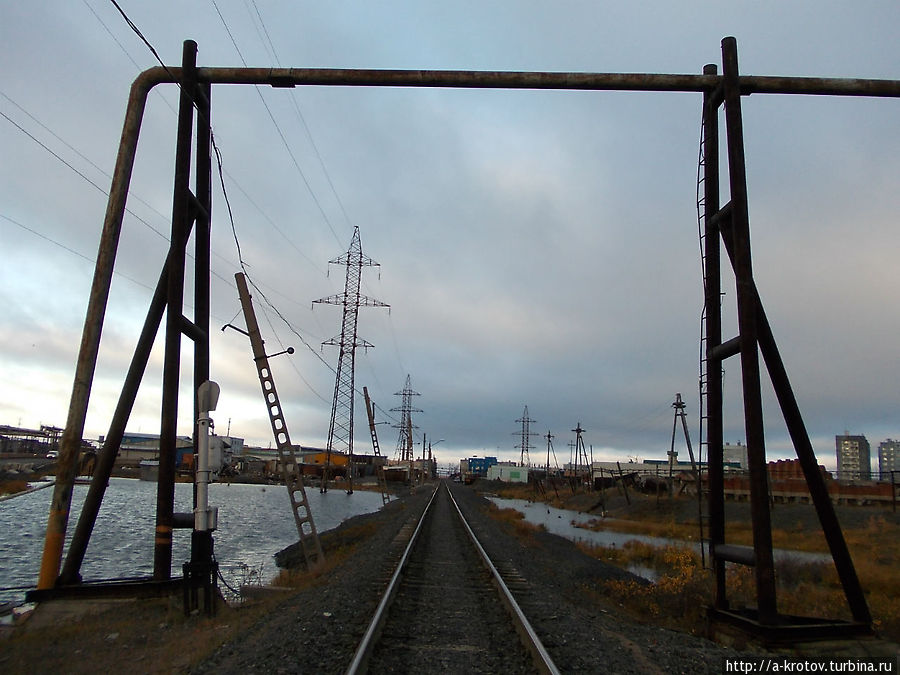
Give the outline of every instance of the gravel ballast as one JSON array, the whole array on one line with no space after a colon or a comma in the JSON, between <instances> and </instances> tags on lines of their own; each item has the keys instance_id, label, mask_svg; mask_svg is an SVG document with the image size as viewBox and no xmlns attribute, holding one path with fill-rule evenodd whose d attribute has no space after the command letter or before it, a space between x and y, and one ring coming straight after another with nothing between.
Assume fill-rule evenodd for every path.
<instances>
[{"instance_id":1,"label":"gravel ballast","mask_svg":"<svg viewBox=\"0 0 900 675\"><path fill-rule=\"evenodd\" d=\"M550 654L563 672L669 673L721 673L724 658L738 653L705 639L634 622L613 604L603 607L586 597L584 588L597 586L605 579L635 579L632 575L583 554L571 541L542 531L523 539L515 535L511 526L488 516L489 502L466 486L450 485L453 494L481 542L501 572ZM432 488L425 487L390 504L378 513L354 517L322 537L326 554L351 545L352 553L316 585L293 594L256 625L222 647L193 672L239 673L256 672L302 673L340 673L346 669L409 535L409 527L423 510ZM445 667L423 663L420 672L447 672Z\"/></svg>"}]
</instances>

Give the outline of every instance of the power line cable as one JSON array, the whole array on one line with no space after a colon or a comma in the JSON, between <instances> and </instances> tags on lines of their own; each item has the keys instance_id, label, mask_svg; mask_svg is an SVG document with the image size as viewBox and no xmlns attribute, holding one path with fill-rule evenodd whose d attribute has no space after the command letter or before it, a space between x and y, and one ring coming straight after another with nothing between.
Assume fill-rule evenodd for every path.
<instances>
[{"instance_id":1,"label":"power line cable","mask_svg":"<svg viewBox=\"0 0 900 675\"><path fill-rule=\"evenodd\" d=\"M111 180L112 175L63 138L4 92L0 91L0 95L57 140L68 148L100 173ZM41 145L58 159L108 196L108 191L93 182L54 152L26 131L27 135ZM135 199L159 216L164 222L169 223L169 218L155 207L129 188L128 194L129 198ZM169 237L162 232L155 229L146 221L138 216L132 211L126 208L127 212L136 218L165 240L169 242ZM224 262L232 264L229 260L212 250L213 254ZM20 126L16 124L19 129L24 131Z\"/></svg>"},{"instance_id":2,"label":"power line cable","mask_svg":"<svg viewBox=\"0 0 900 675\"><path fill-rule=\"evenodd\" d=\"M353 223L347 212L338 192L335 187L327 167L311 132L297 100L296 90L291 89L290 93L293 106L330 188L348 225L353 228ZM266 39L263 43L265 48L267 43L274 59L275 65L281 67L281 62L256 2L255 0L249 0L252 4L264 33Z\"/></svg>"},{"instance_id":3,"label":"power line cable","mask_svg":"<svg viewBox=\"0 0 900 675\"><path fill-rule=\"evenodd\" d=\"M296 374L312 393L325 403L330 403L330 401L320 394L306 379L301 373L293 359L288 359ZM281 349L284 351L286 348L270 320L268 312L265 311L265 307L262 307L263 315Z\"/></svg>"},{"instance_id":4,"label":"power line cable","mask_svg":"<svg viewBox=\"0 0 900 675\"><path fill-rule=\"evenodd\" d=\"M141 67L131 55L108 26L86 0L82 0L82 2L88 9L115 43L117 44L120 49L136 68L140 71Z\"/></svg>"},{"instance_id":5,"label":"power line cable","mask_svg":"<svg viewBox=\"0 0 900 675\"><path fill-rule=\"evenodd\" d=\"M100 192L108 197L109 192L91 179L72 164L33 135L4 112L0 111L0 115L59 161ZM130 209L126 208L127 212L145 225L152 231L163 239L168 241L168 237Z\"/></svg>"},{"instance_id":6,"label":"power line cable","mask_svg":"<svg viewBox=\"0 0 900 675\"><path fill-rule=\"evenodd\" d=\"M320 361L334 373L334 368L317 352L311 346L275 306L268 299L258 285L254 283L249 274L244 270L248 280L263 299L310 351L315 354ZM110 0L122 16L128 25L145 44L157 60L183 92L181 85L162 60L157 52L140 30L131 20L120 6L115 0ZM297 169L300 173L329 228L339 244L340 241L318 200L312 191L305 176L299 166L272 114L267 105L266 106L267 110L294 162ZM218 158L221 154L218 150L214 135L210 129L211 144L216 152ZM231 35L231 33L227 26L214 0L212 0L216 10L226 27L226 31ZM201 116L202 112L194 99L187 93L188 97ZM229 204L228 210L231 218L233 214ZM243 58L235 43L235 46L243 62ZM378 406L375 406L384 413L386 412ZM264 104L265 102L260 92L260 97ZM392 415L386 414L389 418L394 419ZM220 167L220 181L221 179L221 165ZM236 238L236 230L233 231Z\"/></svg>"},{"instance_id":7,"label":"power line cable","mask_svg":"<svg viewBox=\"0 0 900 675\"><path fill-rule=\"evenodd\" d=\"M307 177L300 166L299 162L289 144L270 107L263 96L259 86L254 85L255 90L267 112L282 142L303 182L327 226L338 243L342 243L337 234L318 197L315 193ZM211 1L241 61L246 68L248 65L230 29L215 0Z\"/></svg>"},{"instance_id":8,"label":"power line cable","mask_svg":"<svg viewBox=\"0 0 900 675\"><path fill-rule=\"evenodd\" d=\"M108 197L109 193L106 189L102 187L41 141L3 112L0 110L0 115L36 143L76 174L104 195ZM156 228L143 218L130 209L126 207L125 211L140 222L166 242L170 241L168 236ZM232 285L229 281L214 270L211 270L211 274L227 284ZM189 258L193 259L193 255L187 254Z\"/></svg>"},{"instance_id":9,"label":"power line cable","mask_svg":"<svg viewBox=\"0 0 900 675\"><path fill-rule=\"evenodd\" d=\"M268 298L254 281L249 274L245 273L249 283L257 292L263 301L301 342L311 353L331 371L331 373L336 375L336 370L300 333L284 315ZM397 421L395 417L388 412L376 405L377 408L387 417L394 421ZM361 391L357 387L355 390L358 395L361 395ZM326 403L330 403L330 401L323 399Z\"/></svg>"},{"instance_id":10,"label":"power line cable","mask_svg":"<svg viewBox=\"0 0 900 675\"><path fill-rule=\"evenodd\" d=\"M86 255L10 217L0 213L0 218L7 221L28 232L76 256L93 265L96 265L96 259ZM113 271L113 275L127 280L153 293L155 289L149 285L117 269ZM193 305L185 302L185 307L193 309ZM222 321L217 316L210 315L218 321Z\"/></svg>"}]
</instances>

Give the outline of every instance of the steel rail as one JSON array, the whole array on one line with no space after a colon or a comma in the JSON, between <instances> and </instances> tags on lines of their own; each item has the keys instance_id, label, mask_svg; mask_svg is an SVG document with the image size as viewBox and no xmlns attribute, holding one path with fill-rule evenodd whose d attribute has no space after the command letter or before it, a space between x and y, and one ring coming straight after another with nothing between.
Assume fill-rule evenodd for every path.
<instances>
[{"instance_id":1,"label":"steel rail","mask_svg":"<svg viewBox=\"0 0 900 675\"><path fill-rule=\"evenodd\" d=\"M397 592L403 572L407 565L412 551L416 543L423 526L426 517L433 503L437 492L435 488L404 551L388 585L347 670L345 675L353 675L366 672L365 668L387 616L388 610Z\"/></svg>"},{"instance_id":2,"label":"steel rail","mask_svg":"<svg viewBox=\"0 0 900 675\"><path fill-rule=\"evenodd\" d=\"M490 574L492 583L498 591L500 598L511 618L522 643L531 655L535 666L540 672L552 675L560 675L558 669L488 555L474 533L449 489L444 485L463 526L481 561ZM440 486L434 491L401 558L386 590L345 674L354 675L365 672L366 663L371 655L386 618L388 610L397 592L402 575Z\"/></svg>"},{"instance_id":3,"label":"steel rail","mask_svg":"<svg viewBox=\"0 0 900 675\"><path fill-rule=\"evenodd\" d=\"M556 666L525 615L488 555L472 530L449 489L445 487L464 527L477 551L484 565L488 570L506 608L513 620L517 632L523 644L533 657L534 664L540 672L555 675L559 675L560 671Z\"/></svg>"}]
</instances>

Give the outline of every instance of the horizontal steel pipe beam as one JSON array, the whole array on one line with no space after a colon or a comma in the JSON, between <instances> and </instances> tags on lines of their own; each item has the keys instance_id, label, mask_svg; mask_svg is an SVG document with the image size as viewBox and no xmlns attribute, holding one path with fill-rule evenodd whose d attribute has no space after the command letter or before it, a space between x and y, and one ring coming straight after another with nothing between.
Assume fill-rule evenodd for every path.
<instances>
[{"instance_id":1,"label":"horizontal steel pipe beam","mask_svg":"<svg viewBox=\"0 0 900 675\"><path fill-rule=\"evenodd\" d=\"M489 71L396 70L304 68L197 68L198 81L214 84L249 84L279 87L312 86L341 86L560 90L705 92L715 89L721 81L720 75L674 74ZM887 97L900 97L900 80L838 78L740 76L740 89L743 96L758 93ZM177 82L180 78L180 68L159 66L148 70L140 76L154 82Z\"/></svg>"}]
</instances>

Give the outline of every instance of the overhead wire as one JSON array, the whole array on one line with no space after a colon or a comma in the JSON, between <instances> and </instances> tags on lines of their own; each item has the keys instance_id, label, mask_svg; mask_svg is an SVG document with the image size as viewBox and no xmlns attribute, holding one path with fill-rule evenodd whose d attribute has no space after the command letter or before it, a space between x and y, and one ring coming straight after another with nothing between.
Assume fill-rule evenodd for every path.
<instances>
[{"instance_id":1,"label":"overhead wire","mask_svg":"<svg viewBox=\"0 0 900 675\"><path fill-rule=\"evenodd\" d=\"M293 105L328 184L341 210L348 225L352 226L352 222L338 193L329 172L293 92L291 92ZM308 181L266 101L257 87L257 92L297 169L327 224L337 240L337 235ZM266 52L271 53L276 65L280 65L278 54L255 0L250 0L265 36L264 41L254 21L254 26ZM211 1L242 63L247 67L247 63L228 25L215 0ZM277 308L259 291L264 300L300 339L304 339ZM312 350L321 361L336 375L336 369L321 357L320 353ZM375 407L392 420L397 421L395 417L375 403ZM399 358L399 348L397 347L396 336L393 336L396 350ZM251 284L259 290L258 286L251 280ZM305 347L312 348L304 340ZM362 393L357 389L357 394Z\"/></svg>"},{"instance_id":2,"label":"overhead wire","mask_svg":"<svg viewBox=\"0 0 900 675\"><path fill-rule=\"evenodd\" d=\"M259 86L253 87L259 97L277 133L310 195L325 223L337 242L342 243L329 218L288 142L270 107L263 96ZM215 0L211 1L243 65L247 67L248 65L228 25Z\"/></svg>"},{"instance_id":3,"label":"overhead wire","mask_svg":"<svg viewBox=\"0 0 900 675\"><path fill-rule=\"evenodd\" d=\"M333 195L348 225L353 228L353 223L347 212L342 200L334 185L333 181L297 100L296 90L291 89L290 94L294 109L307 137ZM281 62L274 44L255 0L250 0L265 36L265 42L260 38L264 45L268 44L267 52L271 51L276 66L281 67Z\"/></svg>"},{"instance_id":4,"label":"overhead wire","mask_svg":"<svg viewBox=\"0 0 900 675\"><path fill-rule=\"evenodd\" d=\"M330 403L330 401L320 394L306 379L302 374L292 359L288 359L293 369L302 382L306 385L309 390L321 400L325 403ZM271 331L282 350L287 350L283 341L282 341L270 319L268 314L263 306L263 315Z\"/></svg>"},{"instance_id":5,"label":"overhead wire","mask_svg":"<svg viewBox=\"0 0 900 675\"><path fill-rule=\"evenodd\" d=\"M108 198L109 192L44 143L19 124L5 113L0 110L0 115L42 148L80 177ZM163 239L168 241L168 237L162 232L157 229L144 219L126 207L125 211L134 217Z\"/></svg>"},{"instance_id":6,"label":"overhead wire","mask_svg":"<svg viewBox=\"0 0 900 675\"><path fill-rule=\"evenodd\" d=\"M44 240L93 265L96 265L96 259L86 255L64 244L59 241L40 232L4 214L0 213L0 218L7 221L28 232ZM122 278L149 291L154 292L154 288L147 284L117 269L113 270L113 276ZM187 302L185 304L186 308L193 309L193 305ZM218 321L222 321L218 316L210 315Z\"/></svg>"},{"instance_id":7,"label":"overhead wire","mask_svg":"<svg viewBox=\"0 0 900 675\"><path fill-rule=\"evenodd\" d=\"M297 100L296 94L292 89L291 98L294 109L334 197L348 225L352 227L352 222L325 163ZM257 4L254 0L249 0L253 7L253 12L251 12L246 0L243 1L251 16L251 20L266 53L272 57L276 66L281 66L281 61L276 48ZM330 228L330 222L322 209L321 204L311 188L284 136L261 92L257 87L257 92L285 145L295 165ZM242 62L246 67L247 63L228 25L215 0L211 0L222 23ZM389 319L390 329L395 352L401 369L405 372L393 324ZM287 237L276 227L277 231L289 241ZM255 12L256 20L252 19ZM332 227L333 234L337 237ZM262 27L262 35L259 28Z\"/></svg>"},{"instance_id":8,"label":"overhead wire","mask_svg":"<svg viewBox=\"0 0 900 675\"><path fill-rule=\"evenodd\" d=\"M0 218L11 223L24 230L92 264L96 264L96 259L90 257L70 247L65 244L26 225L4 214L0 213ZM154 289L150 286L115 269L113 274L121 277L152 292Z\"/></svg>"},{"instance_id":9,"label":"overhead wire","mask_svg":"<svg viewBox=\"0 0 900 675\"><path fill-rule=\"evenodd\" d=\"M268 298L259 285L255 283L246 270L246 263L241 259L240 264L250 283L264 301L288 327L307 349L315 355L332 373L336 374L336 370L315 350ZM257 88L258 93L272 120L289 154L334 237L340 243L336 233L321 205L308 182L265 100ZM115 0L110 0L136 35L141 39L161 65L183 91L180 84L160 57L157 51ZM241 258L239 243L233 217L233 213L226 192L222 192L228 206L228 213L239 254ZM211 0L242 61L247 65L215 1ZM217 156L217 160L221 159L221 152L218 147L211 129L211 144ZM395 417L388 411L377 405L375 407L390 419L397 421ZM203 114L196 102L188 93L189 98L199 114ZM220 183L224 183L222 176L224 170L219 160Z\"/></svg>"},{"instance_id":10,"label":"overhead wire","mask_svg":"<svg viewBox=\"0 0 900 675\"><path fill-rule=\"evenodd\" d=\"M34 115L6 94L0 90L0 95L35 123L103 175L111 180L112 175L63 138ZM105 195L110 195L107 190L93 181L54 151L10 118L4 113L0 112L0 114L44 149L86 181ZM155 228L146 220L127 207L125 211L132 216L165 241L169 242L169 237L163 232ZM155 207L129 188L128 197L136 200L155 213L167 223L169 219ZM230 264L231 262L213 250L213 255ZM227 279L217 274L213 269L212 274L227 283Z\"/></svg>"}]
</instances>

